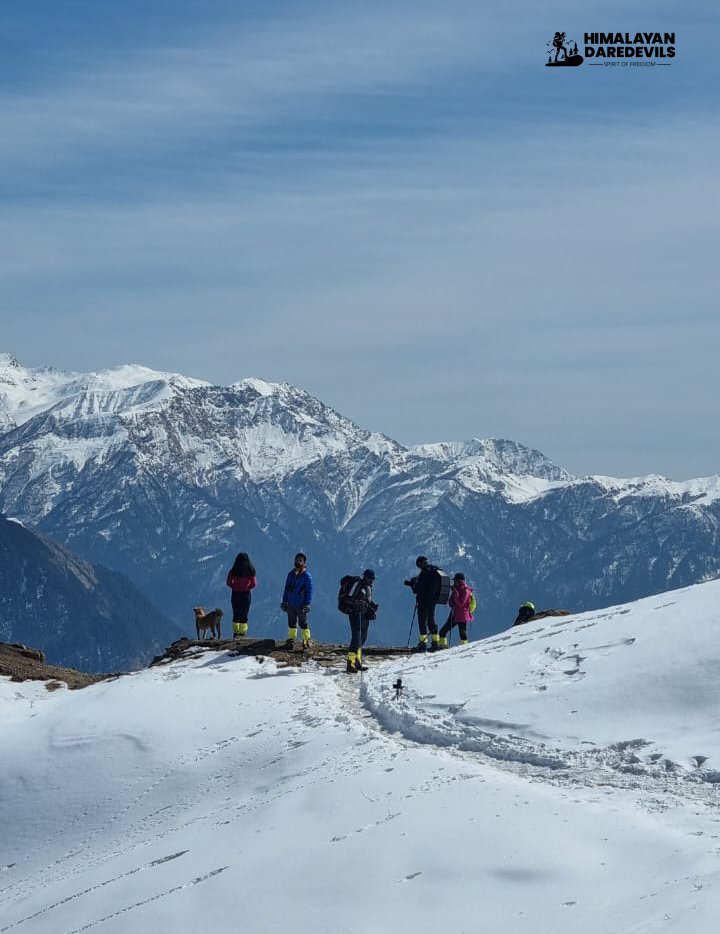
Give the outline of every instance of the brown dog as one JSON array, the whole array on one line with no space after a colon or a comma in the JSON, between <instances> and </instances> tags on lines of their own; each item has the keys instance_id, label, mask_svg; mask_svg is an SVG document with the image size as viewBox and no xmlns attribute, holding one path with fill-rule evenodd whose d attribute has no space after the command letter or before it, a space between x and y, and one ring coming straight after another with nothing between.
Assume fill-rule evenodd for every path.
<instances>
[{"instance_id":1,"label":"brown dog","mask_svg":"<svg viewBox=\"0 0 720 934\"><path fill-rule=\"evenodd\" d=\"M223 611L220 607L206 613L203 607L194 607L197 639L205 638L209 629L211 633L211 637L221 639L221 624Z\"/></svg>"}]
</instances>

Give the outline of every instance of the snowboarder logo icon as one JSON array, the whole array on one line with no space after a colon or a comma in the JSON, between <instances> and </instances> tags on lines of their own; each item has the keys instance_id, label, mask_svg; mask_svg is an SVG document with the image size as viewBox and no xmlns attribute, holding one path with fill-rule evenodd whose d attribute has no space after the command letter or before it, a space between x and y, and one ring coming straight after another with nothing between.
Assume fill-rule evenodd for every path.
<instances>
[{"instance_id":1,"label":"snowboarder logo icon","mask_svg":"<svg viewBox=\"0 0 720 934\"><path fill-rule=\"evenodd\" d=\"M555 32L552 42L546 43L550 47L548 50L548 59L546 66L577 66L583 63L583 56L579 54L577 43L571 40L566 44L566 32Z\"/></svg>"}]
</instances>

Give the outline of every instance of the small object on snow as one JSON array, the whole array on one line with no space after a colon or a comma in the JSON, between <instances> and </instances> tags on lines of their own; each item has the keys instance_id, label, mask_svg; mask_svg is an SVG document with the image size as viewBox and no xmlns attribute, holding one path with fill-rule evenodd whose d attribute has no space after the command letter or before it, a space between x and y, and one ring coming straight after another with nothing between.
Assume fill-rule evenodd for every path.
<instances>
[{"instance_id":1,"label":"small object on snow","mask_svg":"<svg viewBox=\"0 0 720 934\"><path fill-rule=\"evenodd\" d=\"M399 676L396 681L392 686L395 691L395 700L399 700L400 698L403 687L402 681Z\"/></svg>"}]
</instances>

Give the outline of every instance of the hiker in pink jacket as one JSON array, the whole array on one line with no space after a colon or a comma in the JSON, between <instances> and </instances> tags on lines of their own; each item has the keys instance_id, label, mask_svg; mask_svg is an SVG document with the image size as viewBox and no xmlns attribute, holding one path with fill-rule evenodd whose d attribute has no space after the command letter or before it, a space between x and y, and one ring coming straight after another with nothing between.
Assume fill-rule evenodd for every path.
<instances>
[{"instance_id":1,"label":"hiker in pink jacket","mask_svg":"<svg viewBox=\"0 0 720 934\"><path fill-rule=\"evenodd\" d=\"M247 553L238 553L232 567L228 573L226 581L227 586L231 588L231 603L233 611L233 638L246 637L248 633L248 620L251 602L251 590L256 587L256 570Z\"/></svg>"},{"instance_id":2,"label":"hiker in pink jacket","mask_svg":"<svg viewBox=\"0 0 720 934\"><path fill-rule=\"evenodd\" d=\"M448 648L449 643L448 636L454 626L458 626L461 645L467 644L467 624L474 619L472 613L476 606L476 602L473 590L466 583L464 574L456 573L453 579L453 584L448 602L450 609L449 618L440 631L439 636L439 648Z\"/></svg>"}]
</instances>

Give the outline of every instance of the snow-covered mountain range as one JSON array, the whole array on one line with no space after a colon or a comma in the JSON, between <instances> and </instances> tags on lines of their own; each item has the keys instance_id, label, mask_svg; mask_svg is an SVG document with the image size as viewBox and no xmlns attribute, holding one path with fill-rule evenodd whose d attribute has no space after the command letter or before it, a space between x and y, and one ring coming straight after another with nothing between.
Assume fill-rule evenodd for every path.
<instances>
[{"instance_id":1,"label":"snow-covered mountain range","mask_svg":"<svg viewBox=\"0 0 720 934\"><path fill-rule=\"evenodd\" d=\"M545 619L448 651L373 664L362 676L310 665L297 668L216 650L79 690L47 690L41 682L12 683L0 677L0 929L11 934L139 934L249 931L271 934L388 934L398 931L511 934L705 934L715 927L720 909L720 752L717 630L720 623L720 581L562 619Z\"/></svg>"},{"instance_id":2,"label":"snow-covered mountain range","mask_svg":"<svg viewBox=\"0 0 720 934\"><path fill-rule=\"evenodd\" d=\"M464 570L477 590L478 610L474 636L500 630L513 620L518 603L531 598L536 605L583 610L713 578L720 572L720 477L678 483L656 476L625 480L602 477L575 478L538 452L508 440L475 440L404 447L385 436L364 430L298 388L251 378L223 387L134 365L88 374L26 368L9 355L0 355L0 510L35 527L85 558L124 572L174 619L190 628L193 604L228 606L225 574L237 550L249 551L259 570L250 632L282 636L285 622L278 608L284 578L296 549L306 551L318 587L311 622L318 637L344 639L346 622L335 610L336 583L343 574L374 566L381 612L375 625L384 642L405 641L412 614L411 598L401 580L414 570L414 557L422 552L451 571Z\"/></svg>"}]
</instances>

